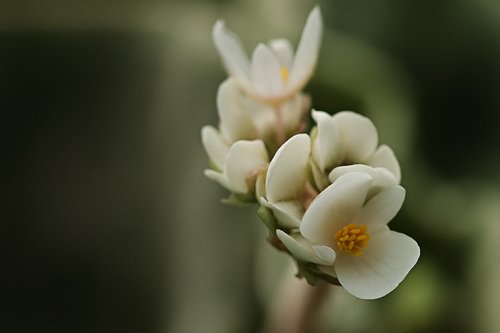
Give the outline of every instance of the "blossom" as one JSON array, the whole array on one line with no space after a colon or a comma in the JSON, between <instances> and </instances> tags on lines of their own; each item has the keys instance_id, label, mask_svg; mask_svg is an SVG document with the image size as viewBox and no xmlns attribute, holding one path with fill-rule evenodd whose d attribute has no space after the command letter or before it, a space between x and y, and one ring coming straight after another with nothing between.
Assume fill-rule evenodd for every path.
<instances>
[{"instance_id":1,"label":"blossom","mask_svg":"<svg viewBox=\"0 0 500 333\"><path fill-rule=\"evenodd\" d=\"M233 32L226 28L225 23L221 20L217 21L212 32L214 42L228 72L248 95L255 99L275 106L280 105L302 89L311 76L317 61L322 31L322 22L319 7L315 7L308 16L295 56L290 43L287 39L273 39L266 45L262 43L257 46L253 52L251 60L247 56L239 39Z\"/></svg>"},{"instance_id":2,"label":"blossom","mask_svg":"<svg viewBox=\"0 0 500 333\"><path fill-rule=\"evenodd\" d=\"M358 298L373 299L381 297L395 289L416 263L420 254L420 250L416 242L407 235L390 230L387 224L398 212L404 200L405 190L396 183L395 179L379 173L386 169L370 169L370 173L362 172L347 172L338 178L315 198L305 212L300 225L300 234L315 246L326 246L335 251L336 257L333 265L321 265L321 271L337 279L346 290ZM288 249L297 252L296 246L287 245Z\"/></svg>"},{"instance_id":3,"label":"blossom","mask_svg":"<svg viewBox=\"0 0 500 333\"><path fill-rule=\"evenodd\" d=\"M368 118L350 111L345 111L337 113L332 116L325 112L313 110L311 115L317 124L317 129L315 134L313 134L312 153L312 161L311 166L316 185L319 189L323 189L330 184L327 178L328 173L337 166L355 164L363 164L375 167L382 167L392 172L397 181L400 182L401 174L399 164L391 148L385 145L378 146L378 134L374 125Z\"/></svg>"},{"instance_id":4,"label":"blossom","mask_svg":"<svg viewBox=\"0 0 500 333\"><path fill-rule=\"evenodd\" d=\"M205 127L202 131L202 138L206 149L213 162L215 170L209 169L205 170L204 174L209 178L219 183L224 187L234 193L246 197L253 195L256 189L256 185L264 175L269 162L268 154L263 142L260 140L241 140L236 142L225 151L226 147L220 142L220 138L212 127Z\"/></svg>"},{"instance_id":5,"label":"blossom","mask_svg":"<svg viewBox=\"0 0 500 333\"><path fill-rule=\"evenodd\" d=\"M265 187L265 197L260 198L261 204L271 209L280 227L287 228L298 228L307 205L310 192L313 189L307 186L308 182L307 171L309 160L311 145L309 136L306 134L297 134L291 138L280 147L271 161L267 173Z\"/></svg>"}]
</instances>

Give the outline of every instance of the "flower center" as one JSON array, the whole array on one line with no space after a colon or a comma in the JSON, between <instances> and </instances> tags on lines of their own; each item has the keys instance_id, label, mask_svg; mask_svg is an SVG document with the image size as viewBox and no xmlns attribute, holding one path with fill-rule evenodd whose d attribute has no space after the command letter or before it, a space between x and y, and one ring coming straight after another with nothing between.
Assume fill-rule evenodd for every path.
<instances>
[{"instance_id":1,"label":"flower center","mask_svg":"<svg viewBox=\"0 0 500 333\"><path fill-rule=\"evenodd\" d=\"M288 68L287 70L286 66L282 66L281 69L281 75L284 81L287 82L288 78Z\"/></svg>"},{"instance_id":2,"label":"flower center","mask_svg":"<svg viewBox=\"0 0 500 333\"><path fill-rule=\"evenodd\" d=\"M370 236L367 232L367 226L365 225L348 224L336 232L335 235L337 247L341 250L349 253L356 256L360 256L362 253L362 249L366 247Z\"/></svg>"}]
</instances>

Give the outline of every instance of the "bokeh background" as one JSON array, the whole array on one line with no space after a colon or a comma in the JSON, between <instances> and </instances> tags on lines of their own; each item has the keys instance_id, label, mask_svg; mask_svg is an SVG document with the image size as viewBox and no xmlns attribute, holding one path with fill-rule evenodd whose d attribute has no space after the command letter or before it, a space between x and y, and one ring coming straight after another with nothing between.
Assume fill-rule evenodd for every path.
<instances>
[{"instance_id":1,"label":"bokeh background","mask_svg":"<svg viewBox=\"0 0 500 333\"><path fill-rule=\"evenodd\" d=\"M200 128L206 124L216 125L215 91L226 75L211 41L211 27L220 16L240 35L248 52L260 41L286 36L296 45L307 15L315 2L282 0L153 1L0 2L0 50L1 246L0 332L258 332L266 317L266 309L289 261L286 256L274 252L265 241L265 227L258 221L253 208L241 209L220 204L227 192L201 175L208 162L200 142ZM391 228L410 234L422 246L421 260L397 290L378 301L360 301L334 287L322 312L317 332L500 332L500 188L500 2L492 0L381 1L361 0L319 0L326 28L316 73L306 89L313 97L313 107L333 113L342 110L353 110L369 116L379 129L380 141L393 147L400 160L408 199Z\"/></svg>"}]
</instances>

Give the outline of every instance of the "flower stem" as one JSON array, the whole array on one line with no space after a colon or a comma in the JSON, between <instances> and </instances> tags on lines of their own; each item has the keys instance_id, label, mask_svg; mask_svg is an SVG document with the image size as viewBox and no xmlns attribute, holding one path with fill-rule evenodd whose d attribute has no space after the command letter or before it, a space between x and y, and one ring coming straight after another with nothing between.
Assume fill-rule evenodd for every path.
<instances>
[{"instance_id":1,"label":"flower stem","mask_svg":"<svg viewBox=\"0 0 500 333\"><path fill-rule=\"evenodd\" d=\"M291 274L287 274L282 284L269 308L266 321L262 333L295 333L314 332L318 315L321 307L327 298L329 287L328 283L322 283L315 286L310 286L304 279L298 279Z\"/></svg>"}]
</instances>

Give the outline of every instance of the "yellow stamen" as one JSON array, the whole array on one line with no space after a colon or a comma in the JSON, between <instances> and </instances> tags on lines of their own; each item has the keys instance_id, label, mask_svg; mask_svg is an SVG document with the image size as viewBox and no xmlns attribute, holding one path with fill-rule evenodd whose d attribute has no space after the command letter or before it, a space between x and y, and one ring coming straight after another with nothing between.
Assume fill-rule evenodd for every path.
<instances>
[{"instance_id":1,"label":"yellow stamen","mask_svg":"<svg viewBox=\"0 0 500 333\"><path fill-rule=\"evenodd\" d=\"M335 234L336 242L338 249L356 256L360 256L362 254L362 250L367 246L370 236L367 232L367 226L365 225L349 224L338 230Z\"/></svg>"},{"instance_id":2,"label":"yellow stamen","mask_svg":"<svg viewBox=\"0 0 500 333\"><path fill-rule=\"evenodd\" d=\"M281 69L281 75L284 81L287 82L288 78L288 68L287 70L286 66L282 66Z\"/></svg>"}]
</instances>

